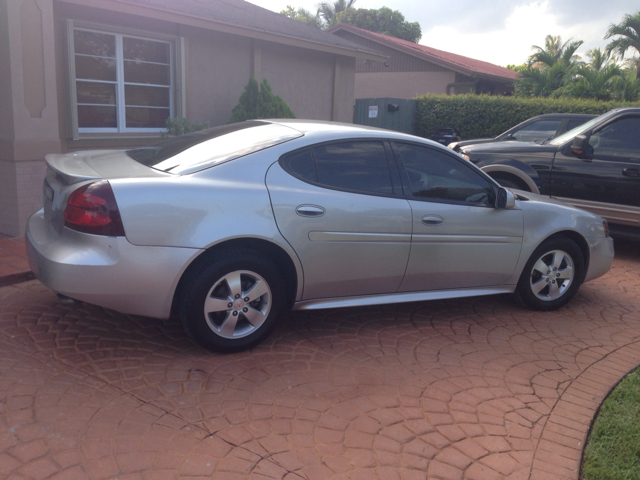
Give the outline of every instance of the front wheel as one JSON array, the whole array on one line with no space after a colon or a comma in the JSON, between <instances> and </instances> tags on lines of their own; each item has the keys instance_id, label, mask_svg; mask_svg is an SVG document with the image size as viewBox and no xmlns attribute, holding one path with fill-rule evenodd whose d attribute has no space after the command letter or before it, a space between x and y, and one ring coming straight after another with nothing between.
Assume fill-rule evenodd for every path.
<instances>
[{"instance_id":1,"label":"front wheel","mask_svg":"<svg viewBox=\"0 0 640 480\"><path fill-rule=\"evenodd\" d=\"M223 352L239 351L253 347L265 339L275 325L277 318L285 307L285 284L275 265L268 259L257 252L249 250L227 251L207 260L189 275L180 299L179 312L183 327L187 334L207 349Z\"/></svg>"},{"instance_id":2,"label":"front wheel","mask_svg":"<svg viewBox=\"0 0 640 480\"><path fill-rule=\"evenodd\" d=\"M556 309L566 304L576 293L584 277L584 260L580 248L571 240L567 238L555 238L543 242L534 252L524 268L516 289L515 296L520 302L529 308L535 310L547 311Z\"/></svg>"},{"instance_id":3,"label":"front wheel","mask_svg":"<svg viewBox=\"0 0 640 480\"><path fill-rule=\"evenodd\" d=\"M531 189L522 181L514 177L508 176L503 177L499 176L494 178L500 185L506 188L511 188L525 191L530 192Z\"/></svg>"}]
</instances>

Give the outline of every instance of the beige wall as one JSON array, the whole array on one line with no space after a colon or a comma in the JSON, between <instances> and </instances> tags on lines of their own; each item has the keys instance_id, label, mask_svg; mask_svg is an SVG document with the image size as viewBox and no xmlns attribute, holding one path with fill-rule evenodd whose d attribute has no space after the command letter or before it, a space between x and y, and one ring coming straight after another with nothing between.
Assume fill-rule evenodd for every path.
<instances>
[{"instance_id":1,"label":"beige wall","mask_svg":"<svg viewBox=\"0 0 640 480\"><path fill-rule=\"evenodd\" d=\"M233 108L236 104L250 77L252 53L250 39L196 28L184 28L181 32L185 39L186 61L186 92L187 118L196 121L209 121L212 126L228 123Z\"/></svg>"},{"instance_id":2,"label":"beige wall","mask_svg":"<svg viewBox=\"0 0 640 480\"><path fill-rule=\"evenodd\" d=\"M57 84L55 74L53 0L0 0L0 232L15 236L24 235L27 217L41 206L42 198L42 183L44 176L44 155L61 151L58 120Z\"/></svg>"},{"instance_id":3,"label":"beige wall","mask_svg":"<svg viewBox=\"0 0 640 480\"><path fill-rule=\"evenodd\" d=\"M455 81L455 73L450 71L442 72L387 72L381 73L375 72L367 73L363 72L355 74L355 98L381 98L386 97L410 99L427 93L445 94L447 85Z\"/></svg>"},{"instance_id":4,"label":"beige wall","mask_svg":"<svg viewBox=\"0 0 640 480\"><path fill-rule=\"evenodd\" d=\"M281 96L293 111L297 118L351 122L353 115L354 93L355 59L321 52L312 52L307 50L265 42L261 46L261 77L267 79L274 93Z\"/></svg>"},{"instance_id":5,"label":"beige wall","mask_svg":"<svg viewBox=\"0 0 640 480\"><path fill-rule=\"evenodd\" d=\"M235 34L217 32L162 20L107 11L59 0L0 0L0 233L23 236L28 216L42 206L42 183L46 169L43 157L49 153L101 148L128 148L153 142L160 138L158 134L99 135L81 136L79 140L73 140L69 99L66 19L135 30L142 35L147 32L184 38L185 90L186 117L194 121L208 121L214 126L226 123L252 73L259 79L267 78L274 92L286 101L298 118L351 122L353 114L355 70L354 58L251 39Z\"/></svg>"}]
</instances>

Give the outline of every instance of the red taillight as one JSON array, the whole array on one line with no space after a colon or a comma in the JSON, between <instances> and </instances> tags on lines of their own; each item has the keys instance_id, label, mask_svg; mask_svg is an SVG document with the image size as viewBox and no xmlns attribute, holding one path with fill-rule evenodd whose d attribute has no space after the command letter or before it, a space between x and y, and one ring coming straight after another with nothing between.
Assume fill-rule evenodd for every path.
<instances>
[{"instance_id":1,"label":"red taillight","mask_svg":"<svg viewBox=\"0 0 640 480\"><path fill-rule=\"evenodd\" d=\"M82 186L73 192L69 197L64 213L66 227L85 233L110 236L121 236L125 235L119 211L112 189L108 181L104 180Z\"/></svg>"}]
</instances>

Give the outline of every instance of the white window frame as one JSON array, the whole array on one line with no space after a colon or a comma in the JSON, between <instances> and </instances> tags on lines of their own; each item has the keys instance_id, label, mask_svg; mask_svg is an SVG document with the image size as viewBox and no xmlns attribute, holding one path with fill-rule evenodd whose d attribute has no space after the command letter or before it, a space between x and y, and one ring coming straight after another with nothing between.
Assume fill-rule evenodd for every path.
<instances>
[{"instance_id":1,"label":"white window frame","mask_svg":"<svg viewBox=\"0 0 640 480\"><path fill-rule=\"evenodd\" d=\"M68 75L71 133L74 140L94 134L117 134L138 134L166 132L166 128L126 128L126 117L123 47L123 37L128 37L159 42L168 43L170 50L170 79L169 92L170 96L169 117L185 117L184 72L184 38L140 31L125 28L108 26L72 20L66 20L69 77ZM115 36L116 46L116 82L101 81L97 83L116 83L116 107L117 128L79 128L78 121L77 82L75 64L75 56L74 33L76 29ZM155 86L147 84L141 84L145 86ZM90 81L82 79L80 81Z\"/></svg>"}]
</instances>

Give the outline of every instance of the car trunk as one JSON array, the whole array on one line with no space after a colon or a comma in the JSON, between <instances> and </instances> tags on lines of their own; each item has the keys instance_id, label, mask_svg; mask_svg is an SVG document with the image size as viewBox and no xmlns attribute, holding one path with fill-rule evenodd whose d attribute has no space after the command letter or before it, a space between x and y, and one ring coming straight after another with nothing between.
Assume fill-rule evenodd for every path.
<instances>
[{"instance_id":1,"label":"car trunk","mask_svg":"<svg viewBox=\"0 0 640 480\"><path fill-rule=\"evenodd\" d=\"M77 188L92 180L140 177L165 177L173 175L158 171L139 163L128 156L125 151L100 150L61 154L51 154L46 156L46 162L48 167L43 186L43 201L45 217L55 232L60 235L65 224L64 211L70 194Z\"/></svg>"}]
</instances>

